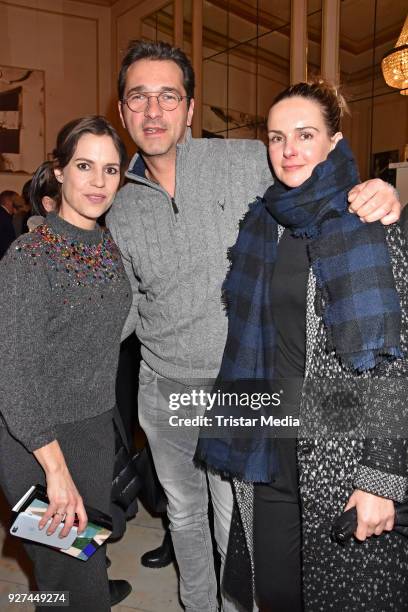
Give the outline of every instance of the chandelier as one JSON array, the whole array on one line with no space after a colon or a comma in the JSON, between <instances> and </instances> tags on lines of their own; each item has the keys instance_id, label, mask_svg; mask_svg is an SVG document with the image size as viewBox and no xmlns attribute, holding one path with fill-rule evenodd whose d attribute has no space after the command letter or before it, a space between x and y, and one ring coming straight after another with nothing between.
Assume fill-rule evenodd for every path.
<instances>
[{"instance_id":1,"label":"chandelier","mask_svg":"<svg viewBox=\"0 0 408 612\"><path fill-rule=\"evenodd\" d=\"M399 38L394 48L385 54L382 60L382 72L387 85L399 89L402 95L408 95L408 16L407 16Z\"/></svg>"}]
</instances>

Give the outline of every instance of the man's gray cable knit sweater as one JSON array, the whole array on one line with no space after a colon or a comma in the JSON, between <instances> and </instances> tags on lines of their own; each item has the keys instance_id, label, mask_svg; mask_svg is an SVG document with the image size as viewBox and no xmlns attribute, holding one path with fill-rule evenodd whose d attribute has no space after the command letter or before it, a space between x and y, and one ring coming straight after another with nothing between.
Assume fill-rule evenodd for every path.
<instances>
[{"instance_id":1,"label":"man's gray cable knit sweater","mask_svg":"<svg viewBox=\"0 0 408 612\"><path fill-rule=\"evenodd\" d=\"M0 333L0 412L11 434L31 452L56 438L55 424L74 422L99 415L113 408L115 401L115 382L121 333L131 302L130 288L117 248L108 232L100 229L83 230L66 222L55 214L49 214L45 223L29 234L23 235L12 245L0 264L0 306L3 317Z\"/></svg>"},{"instance_id":2,"label":"man's gray cable knit sweater","mask_svg":"<svg viewBox=\"0 0 408 612\"><path fill-rule=\"evenodd\" d=\"M124 338L135 330L142 344L142 357L153 370L166 377L178 380L216 377L220 365L227 333L227 318L221 300L221 286L228 269L227 249L235 243L240 219L256 196L262 196L272 181L266 149L261 142L252 140L193 139L189 133L185 143L177 146L175 201L160 187L147 179L142 158L137 155L132 160L127 176L131 180L118 194L107 218L107 223L120 250L133 289L133 303L124 331Z\"/></svg>"}]
</instances>

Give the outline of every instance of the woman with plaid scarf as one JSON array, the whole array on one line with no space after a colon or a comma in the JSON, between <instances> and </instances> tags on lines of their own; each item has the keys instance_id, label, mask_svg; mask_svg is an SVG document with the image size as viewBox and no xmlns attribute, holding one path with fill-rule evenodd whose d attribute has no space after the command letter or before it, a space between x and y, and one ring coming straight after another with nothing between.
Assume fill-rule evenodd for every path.
<instances>
[{"instance_id":1,"label":"woman with plaid scarf","mask_svg":"<svg viewBox=\"0 0 408 612\"><path fill-rule=\"evenodd\" d=\"M224 286L229 322L228 336L217 388L263 390L272 381L270 390L281 395L280 409L263 406L257 413L259 426L247 437L225 429L218 438L200 439L196 457L213 469L233 476L237 503L232 522L223 589L247 611L253 610L253 596L262 612L397 611L408 610L408 542L394 530L394 503L405 500L407 485L407 430L408 268L407 245L398 225L384 227L378 222L365 224L348 212L347 193L359 180L353 155L339 128L345 104L335 88L321 81L295 84L280 94L273 103L268 120L269 154L276 180L262 199L254 202L243 221L237 242L231 250L231 269ZM353 507L358 511L355 538L343 547L330 538L332 523L343 511ZM225 406L218 406L212 413L226 414ZM243 408L237 405L230 408L230 414Z\"/></svg>"}]
</instances>

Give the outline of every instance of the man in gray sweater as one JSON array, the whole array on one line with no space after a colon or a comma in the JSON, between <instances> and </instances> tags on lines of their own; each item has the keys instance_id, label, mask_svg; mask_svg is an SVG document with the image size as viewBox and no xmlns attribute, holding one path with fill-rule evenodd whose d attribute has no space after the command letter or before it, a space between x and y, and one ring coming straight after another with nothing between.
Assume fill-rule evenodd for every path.
<instances>
[{"instance_id":1,"label":"man in gray sweater","mask_svg":"<svg viewBox=\"0 0 408 612\"><path fill-rule=\"evenodd\" d=\"M157 472L168 499L168 513L174 549L180 572L180 593L187 612L213 612L217 611L216 582L207 512L208 498L206 475L192 463L200 428L181 419L204 416L205 406L194 398L191 387L200 380L208 384L218 373L227 333L227 319L221 301L221 286L228 268L227 250L236 240L239 220L256 197L262 196L272 180L265 145L255 140L192 139L190 129L194 106L194 76L191 65L185 54L165 43L135 42L131 44L123 60L119 77L119 110L122 121L139 150L131 162L127 175L129 182L119 193L108 216L108 225L120 250L133 290L133 305L124 330L124 337L136 330L142 346L139 395L139 420L148 438ZM399 205L391 188L380 182L356 187L350 198L359 214L369 219L384 217L389 222L399 217ZM215 536L223 564L227 546L232 507L232 495L230 483L213 474L207 474L214 511ZM223 611L236 610L233 603L223 598Z\"/></svg>"}]
</instances>

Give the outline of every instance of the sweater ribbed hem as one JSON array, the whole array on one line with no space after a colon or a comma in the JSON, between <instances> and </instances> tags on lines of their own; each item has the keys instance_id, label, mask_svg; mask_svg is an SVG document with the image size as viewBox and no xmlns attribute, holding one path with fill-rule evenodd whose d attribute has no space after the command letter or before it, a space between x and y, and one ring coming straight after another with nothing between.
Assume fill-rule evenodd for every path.
<instances>
[{"instance_id":1,"label":"sweater ribbed hem","mask_svg":"<svg viewBox=\"0 0 408 612\"><path fill-rule=\"evenodd\" d=\"M4 427L8 429L11 435L20 441L25 448L30 452L32 452L52 442L53 440L58 439L58 428L60 425L71 424L76 422L80 423L86 420L98 417L106 413L111 413L115 404L111 402L108 404L102 401L98 403L87 404L86 418L84 418L83 413L84 404L81 404L82 411L70 409L66 402L65 406L68 410L61 420L54 421L50 427L42 430L30 431L29 435L24 431L10 429L0 412L0 427Z\"/></svg>"},{"instance_id":2,"label":"sweater ribbed hem","mask_svg":"<svg viewBox=\"0 0 408 612\"><path fill-rule=\"evenodd\" d=\"M146 347L142 346L141 351L142 358L148 365L148 366L158 374L166 378L187 384L212 384L218 375L219 368L209 369L197 369L180 366L170 363L164 361L149 351Z\"/></svg>"}]
</instances>

